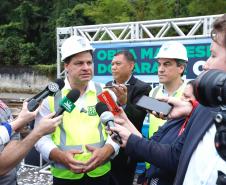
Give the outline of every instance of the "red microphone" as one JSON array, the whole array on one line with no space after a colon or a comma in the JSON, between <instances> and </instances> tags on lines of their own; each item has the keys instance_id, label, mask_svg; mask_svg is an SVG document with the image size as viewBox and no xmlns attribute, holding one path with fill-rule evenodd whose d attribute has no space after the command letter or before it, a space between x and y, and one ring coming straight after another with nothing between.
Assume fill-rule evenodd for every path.
<instances>
[{"instance_id":1,"label":"red microphone","mask_svg":"<svg viewBox=\"0 0 226 185\"><path fill-rule=\"evenodd\" d=\"M113 98L109 91L104 91L97 96L100 102L102 102L108 106L108 108L110 111L111 112L115 115L116 115L120 112L120 108L119 107Z\"/></svg>"}]
</instances>

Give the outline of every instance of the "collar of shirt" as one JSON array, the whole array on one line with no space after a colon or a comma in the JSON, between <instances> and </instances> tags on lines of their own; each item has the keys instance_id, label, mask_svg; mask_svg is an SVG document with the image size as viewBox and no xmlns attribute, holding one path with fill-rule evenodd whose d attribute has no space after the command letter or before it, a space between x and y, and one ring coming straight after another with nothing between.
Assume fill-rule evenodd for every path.
<instances>
[{"instance_id":1,"label":"collar of shirt","mask_svg":"<svg viewBox=\"0 0 226 185\"><path fill-rule=\"evenodd\" d=\"M86 113L87 111L87 106L85 100L87 93L91 91L95 92L96 91L94 82L93 81L89 81L86 89L85 93L79 97L79 99L75 102L76 108L80 110L81 114L82 112ZM67 78L65 80L65 85L63 89L67 89L70 90L72 89L69 82Z\"/></svg>"},{"instance_id":2,"label":"collar of shirt","mask_svg":"<svg viewBox=\"0 0 226 185\"><path fill-rule=\"evenodd\" d=\"M90 91L96 92L95 91L95 87L94 82L90 80L88 83L86 90L84 94L85 94ZM65 85L63 89L66 89L71 90L72 89L68 80L68 78L66 78L64 82L65 82Z\"/></svg>"},{"instance_id":3,"label":"collar of shirt","mask_svg":"<svg viewBox=\"0 0 226 185\"><path fill-rule=\"evenodd\" d=\"M131 79L132 75L130 75L129 79L127 81L126 80L124 84L128 84L129 80Z\"/></svg>"},{"instance_id":4,"label":"collar of shirt","mask_svg":"<svg viewBox=\"0 0 226 185\"><path fill-rule=\"evenodd\" d=\"M129 76L131 77L127 78L129 79L125 81L124 84L128 84L129 80L131 79L132 75ZM114 79L113 82L114 83L116 84L116 81Z\"/></svg>"},{"instance_id":5,"label":"collar of shirt","mask_svg":"<svg viewBox=\"0 0 226 185\"><path fill-rule=\"evenodd\" d=\"M182 82L181 86L178 86L180 87L176 90L174 92L172 95L172 97L176 96L176 94L180 91L181 91L185 88L186 84L183 80L183 84ZM162 88L162 92L164 96L169 96L169 95L163 84L159 84L163 87L160 88Z\"/></svg>"}]
</instances>

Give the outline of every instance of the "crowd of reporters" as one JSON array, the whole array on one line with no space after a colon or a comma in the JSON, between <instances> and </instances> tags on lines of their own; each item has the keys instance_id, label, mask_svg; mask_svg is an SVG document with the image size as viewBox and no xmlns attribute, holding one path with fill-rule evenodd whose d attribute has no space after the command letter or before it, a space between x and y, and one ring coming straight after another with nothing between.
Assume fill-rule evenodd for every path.
<instances>
[{"instance_id":1,"label":"crowd of reporters","mask_svg":"<svg viewBox=\"0 0 226 185\"><path fill-rule=\"evenodd\" d=\"M66 78L64 82L60 80L50 84L41 92L32 98L24 102L21 112L14 121L9 117L1 121L0 130L0 184L7 185L16 185L16 176L14 168L27 154L35 144L37 150L42 154L45 160L51 163L51 170L54 185L74 184L87 185L131 185L137 161L149 162L151 166L147 168L143 184L157 185L178 184L226 184L224 180L226 172L226 157L224 136L226 121L224 124L226 96L226 13L214 22L212 34L211 55L203 67L204 73L192 82L192 93L186 98L188 92L181 77L184 72L188 59L175 56L171 58L169 55L158 57L160 81L163 85L161 91L164 95L166 91L168 96L159 96L155 97L174 106L168 116L161 113L149 112L158 118L165 119L164 124L147 139L142 137L141 128L146 112L135 104L141 96L146 95L153 96L150 86L133 77L134 59L130 53L126 51L120 52L114 56L112 63L113 81L105 84L112 87L107 90L115 95L118 103L121 107L113 119L114 123L107 129L100 123L100 119L95 110L95 106L98 102L97 95L105 90L103 84L92 81L93 73L93 49L89 42L80 36L72 36L64 42L61 49L62 59L66 73ZM32 120L35 120L35 127L28 136L21 140L12 140L12 136ZM174 66L173 78L176 85L172 89L172 81L164 81L164 71L167 66ZM175 93L180 87L184 87L181 93L182 98L174 97ZM166 42L163 51L167 51L174 42ZM115 135L119 136L122 143L115 139ZM110 163L111 159L113 161L112 172ZM124 75L120 76L120 69Z\"/></svg>"}]
</instances>

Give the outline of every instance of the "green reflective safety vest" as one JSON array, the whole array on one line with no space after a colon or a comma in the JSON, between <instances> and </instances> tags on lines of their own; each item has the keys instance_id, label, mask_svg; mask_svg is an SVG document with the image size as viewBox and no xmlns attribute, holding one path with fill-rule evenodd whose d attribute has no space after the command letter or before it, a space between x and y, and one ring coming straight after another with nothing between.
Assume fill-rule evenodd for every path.
<instances>
[{"instance_id":1,"label":"green reflective safety vest","mask_svg":"<svg viewBox=\"0 0 226 185\"><path fill-rule=\"evenodd\" d=\"M153 134L157 131L159 127L163 125L166 121L167 120L163 120L159 118L156 118L154 115L150 114L149 117L149 121L150 121L149 125L149 129L148 136L149 138L153 136ZM163 85L159 85L159 86L154 88L149 94L149 98L150 97L156 98L164 96L162 89L163 91ZM184 89L186 85L185 81L177 90L177 91L174 92L172 96L178 98L180 98L182 96ZM148 169L150 166L150 164L146 163L146 168Z\"/></svg>"},{"instance_id":2,"label":"green reflective safety vest","mask_svg":"<svg viewBox=\"0 0 226 185\"><path fill-rule=\"evenodd\" d=\"M85 151L81 154L77 154L73 157L77 160L85 162L85 161L89 160L92 155L85 147L86 144L96 147L103 147L107 138L107 134L103 125L101 124L100 119L95 110L95 106L97 102L97 92L91 91L86 92L84 109L88 112L82 112L75 107L73 111L69 113L65 111L63 115L62 123L57 127L54 133L52 133L52 138L53 142L57 145L59 149L64 150L76 149ZM51 168L52 175L58 178L67 179L79 179L83 177L85 173L76 174L69 170L63 165L58 163L54 163ZM101 176L110 171L111 167L110 161L87 173L88 177L97 177ZM64 90L54 97L48 97L51 112L58 109L61 98L65 96L70 90Z\"/></svg>"}]
</instances>

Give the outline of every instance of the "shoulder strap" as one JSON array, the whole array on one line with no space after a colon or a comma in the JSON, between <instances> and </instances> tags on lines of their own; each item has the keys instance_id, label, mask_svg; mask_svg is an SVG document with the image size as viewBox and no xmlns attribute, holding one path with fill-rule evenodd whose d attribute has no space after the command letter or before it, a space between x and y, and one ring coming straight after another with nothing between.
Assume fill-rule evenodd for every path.
<instances>
[{"instance_id":1,"label":"shoulder strap","mask_svg":"<svg viewBox=\"0 0 226 185\"><path fill-rule=\"evenodd\" d=\"M58 91L54 97L54 107L55 111L59 109L59 102L60 102L62 98L62 94L61 91ZM95 83L97 82L94 83L97 95L101 93L102 92L102 88L100 84L101 83Z\"/></svg>"},{"instance_id":2,"label":"shoulder strap","mask_svg":"<svg viewBox=\"0 0 226 185\"><path fill-rule=\"evenodd\" d=\"M98 94L102 93L102 88L100 84L101 83L94 82L95 87L96 91L96 95L100 95ZM99 102L99 99L97 97L97 102Z\"/></svg>"},{"instance_id":3,"label":"shoulder strap","mask_svg":"<svg viewBox=\"0 0 226 185\"><path fill-rule=\"evenodd\" d=\"M157 94L160 89L160 85L154 89L151 97L154 98L155 98Z\"/></svg>"},{"instance_id":4,"label":"shoulder strap","mask_svg":"<svg viewBox=\"0 0 226 185\"><path fill-rule=\"evenodd\" d=\"M101 93L102 92L102 88L100 84L101 83L94 82L95 87L97 95Z\"/></svg>"},{"instance_id":5,"label":"shoulder strap","mask_svg":"<svg viewBox=\"0 0 226 185\"><path fill-rule=\"evenodd\" d=\"M59 91L55 94L54 99L54 109L56 112L59 108L59 102L61 101L62 97L62 93L63 92Z\"/></svg>"}]
</instances>

